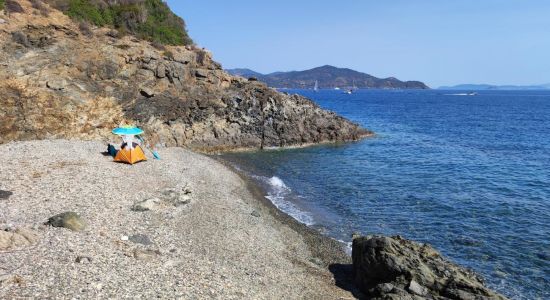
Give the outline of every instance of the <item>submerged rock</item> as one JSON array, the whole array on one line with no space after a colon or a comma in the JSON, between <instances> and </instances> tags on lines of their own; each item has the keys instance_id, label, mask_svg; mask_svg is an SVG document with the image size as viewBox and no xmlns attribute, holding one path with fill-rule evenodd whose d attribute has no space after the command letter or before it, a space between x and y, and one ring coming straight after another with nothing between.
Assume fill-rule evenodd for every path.
<instances>
[{"instance_id":1,"label":"submerged rock","mask_svg":"<svg viewBox=\"0 0 550 300\"><path fill-rule=\"evenodd\" d=\"M86 224L82 218L78 214L74 212L66 212L59 214L49 218L45 224L55 227L61 227L69 229L75 231L81 231L86 228Z\"/></svg>"},{"instance_id":2,"label":"submerged rock","mask_svg":"<svg viewBox=\"0 0 550 300\"><path fill-rule=\"evenodd\" d=\"M443 258L435 249L428 245L414 242L398 237L369 236L354 238L353 243L352 256L355 282L358 287L372 299L415 299L419 297L431 299L455 299L459 300L474 299L506 299L505 297L490 290L484 286L481 278L471 271L456 265Z\"/></svg>"}]
</instances>

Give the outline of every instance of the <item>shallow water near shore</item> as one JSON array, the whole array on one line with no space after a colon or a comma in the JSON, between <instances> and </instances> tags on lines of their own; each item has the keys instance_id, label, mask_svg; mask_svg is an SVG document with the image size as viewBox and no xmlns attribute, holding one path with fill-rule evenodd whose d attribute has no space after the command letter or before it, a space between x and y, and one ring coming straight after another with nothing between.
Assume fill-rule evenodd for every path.
<instances>
[{"instance_id":1,"label":"shallow water near shore","mask_svg":"<svg viewBox=\"0 0 550 300\"><path fill-rule=\"evenodd\" d=\"M221 157L257 180L268 192L267 196L278 208L327 235L346 242L351 241L351 233L357 231L364 234L379 233L390 235L399 234L414 240L430 243L455 262L473 269L484 276L489 286L514 299L549 299L550 292L550 91L484 91L472 96L462 93L439 91L404 91L362 90L350 95L330 90L316 92L304 90L286 90L312 98L321 106L334 111L376 132L376 137L353 143L314 146L308 148L225 154Z\"/></svg>"}]
</instances>

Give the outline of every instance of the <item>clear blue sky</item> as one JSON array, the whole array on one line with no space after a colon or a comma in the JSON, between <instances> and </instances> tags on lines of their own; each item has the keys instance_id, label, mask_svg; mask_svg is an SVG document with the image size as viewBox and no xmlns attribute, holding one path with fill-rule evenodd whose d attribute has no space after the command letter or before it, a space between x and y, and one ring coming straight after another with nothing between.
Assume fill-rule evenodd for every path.
<instances>
[{"instance_id":1,"label":"clear blue sky","mask_svg":"<svg viewBox=\"0 0 550 300\"><path fill-rule=\"evenodd\" d=\"M190 35L198 45L210 49L214 54L214 58L226 68L246 67L265 73L277 71L302 70L326 64L355 69L379 77L394 76L403 80L422 80L432 87L464 83L517 84L535 84L550 83L550 0L375 0L292 0L275 0L271 1L253 0L168 0L170 7L187 22Z\"/></svg>"}]
</instances>

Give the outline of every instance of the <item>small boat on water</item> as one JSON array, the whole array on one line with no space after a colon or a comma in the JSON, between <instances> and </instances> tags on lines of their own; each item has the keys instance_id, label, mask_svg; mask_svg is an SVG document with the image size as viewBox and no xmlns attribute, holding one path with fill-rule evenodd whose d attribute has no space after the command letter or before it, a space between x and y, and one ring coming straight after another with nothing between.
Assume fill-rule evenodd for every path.
<instances>
[{"instance_id":1,"label":"small boat on water","mask_svg":"<svg viewBox=\"0 0 550 300\"><path fill-rule=\"evenodd\" d=\"M353 90L351 89L347 89L342 93L347 94L352 94L353 92Z\"/></svg>"},{"instance_id":2,"label":"small boat on water","mask_svg":"<svg viewBox=\"0 0 550 300\"><path fill-rule=\"evenodd\" d=\"M334 90L340 90L340 88L339 87L335 87Z\"/></svg>"},{"instance_id":3,"label":"small boat on water","mask_svg":"<svg viewBox=\"0 0 550 300\"><path fill-rule=\"evenodd\" d=\"M314 91L317 92L319 91L318 81L316 79L314 87Z\"/></svg>"}]
</instances>

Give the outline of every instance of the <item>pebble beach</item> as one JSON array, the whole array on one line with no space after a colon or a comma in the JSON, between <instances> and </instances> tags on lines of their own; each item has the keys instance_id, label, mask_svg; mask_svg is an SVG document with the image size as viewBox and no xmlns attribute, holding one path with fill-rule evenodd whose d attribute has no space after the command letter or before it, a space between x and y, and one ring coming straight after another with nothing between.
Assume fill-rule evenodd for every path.
<instances>
[{"instance_id":1,"label":"pebble beach","mask_svg":"<svg viewBox=\"0 0 550 300\"><path fill-rule=\"evenodd\" d=\"M71 140L12 142L0 146L0 227L0 299L30 298L79 299L179 298L184 299L279 299L283 298L332 299L353 299L351 293L336 286L334 276L328 269L329 263L349 260L336 242L320 236L275 209L252 184L215 159L180 148L160 149L161 160L150 160L132 166L113 162L111 157L102 154L107 145L103 143ZM51 218L63 213L73 213L71 222L52 223Z\"/></svg>"}]
</instances>

